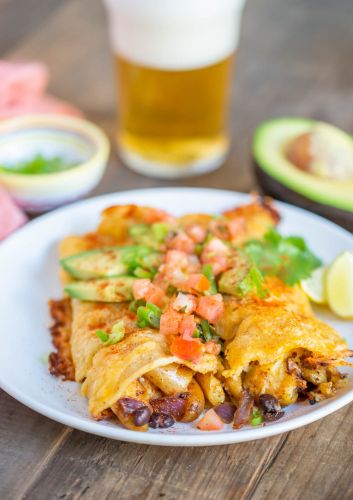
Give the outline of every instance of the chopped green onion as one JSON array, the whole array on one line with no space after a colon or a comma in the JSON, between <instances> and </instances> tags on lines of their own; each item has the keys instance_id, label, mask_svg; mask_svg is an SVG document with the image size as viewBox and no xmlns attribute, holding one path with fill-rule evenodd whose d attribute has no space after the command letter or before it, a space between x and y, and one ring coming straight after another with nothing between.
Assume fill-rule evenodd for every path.
<instances>
[{"instance_id":1,"label":"chopped green onion","mask_svg":"<svg viewBox=\"0 0 353 500\"><path fill-rule=\"evenodd\" d=\"M101 341L107 346L115 344L124 338L125 333L124 330L124 321L122 320L113 325L112 329L110 334L102 330L98 330L97 329L96 334Z\"/></svg>"},{"instance_id":2,"label":"chopped green onion","mask_svg":"<svg viewBox=\"0 0 353 500\"><path fill-rule=\"evenodd\" d=\"M128 231L130 236L133 238L137 238L149 232L149 228L147 224L137 224L131 227L130 227Z\"/></svg>"},{"instance_id":3,"label":"chopped green onion","mask_svg":"<svg viewBox=\"0 0 353 500\"><path fill-rule=\"evenodd\" d=\"M149 279L153 277L151 272L146 270L141 267L137 267L133 272L134 276L138 277L139 278L147 278Z\"/></svg>"},{"instance_id":4,"label":"chopped green onion","mask_svg":"<svg viewBox=\"0 0 353 500\"><path fill-rule=\"evenodd\" d=\"M195 330L192 336L194 338L200 338L201 336L201 332L199 326L198 324L198 326Z\"/></svg>"},{"instance_id":5,"label":"chopped green onion","mask_svg":"<svg viewBox=\"0 0 353 500\"><path fill-rule=\"evenodd\" d=\"M123 264L128 268L128 274L142 278L152 278L155 274L162 261L162 254L146 245L134 245L132 246L128 246L123 249L122 260Z\"/></svg>"},{"instance_id":6,"label":"chopped green onion","mask_svg":"<svg viewBox=\"0 0 353 500\"><path fill-rule=\"evenodd\" d=\"M161 314L161 309L157 306L155 304L147 302L146 304L146 308L151 311L155 313L156 314Z\"/></svg>"},{"instance_id":7,"label":"chopped green onion","mask_svg":"<svg viewBox=\"0 0 353 500\"><path fill-rule=\"evenodd\" d=\"M124 321L120 319L120 321L114 324L112 328L111 333L109 336L109 340L108 341L109 345L115 344L116 343L123 339L125 335Z\"/></svg>"},{"instance_id":8,"label":"chopped green onion","mask_svg":"<svg viewBox=\"0 0 353 500\"><path fill-rule=\"evenodd\" d=\"M205 342L207 342L211 340L217 340L217 337L215 327L212 325L206 320L201 320L192 336L195 338L200 338Z\"/></svg>"},{"instance_id":9,"label":"chopped green onion","mask_svg":"<svg viewBox=\"0 0 353 500\"><path fill-rule=\"evenodd\" d=\"M201 326L203 334L203 337L206 342L212 339L212 337L209 326L209 322L206 320L202 320L201 322Z\"/></svg>"},{"instance_id":10,"label":"chopped green onion","mask_svg":"<svg viewBox=\"0 0 353 500\"><path fill-rule=\"evenodd\" d=\"M138 308L138 307L146 305L145 304L145 300L143 299L137 299L139 300L134 300L130 302L129 309L132 312L136 313Z\"/></svg>"},{"instance_id":11,"label":"chopped green onion","mask_svg":"<svg viewBox=\"0 0 353 500\"><path fill-rule=\"evenodd\" d=\"M97 337L104 343L108 341L109 337L109 334L106 332L102 330L97 330L96 333Z\"/></svg>"},{"instance_id":12,"label":"chopped green onion","mask_svg":"<svg viewBox=\"0 0 353 500\"><path fill-rule=\"evenodd\" d=\"M159 242L163 242L166 238L168 234L169 230L169 226L167 224L163 223L153 223L151 227L152 233L155 239Z\"/></svg>"},{"instance_id":13,"label":"chopped green onion","mask_svg":"<svg viewBox=\"0 0 353 500\"><path fill-rule=\"evenodd\" d=\"M137 309L137 325L142 328L148 327L149 326L155 328L159 328L160 323L160 319L162 312L160 308L151 303L146 303L146 306L139 306Z\"/></svg>"},{"instance_id":14,"label":"chopped green onion","mask_svg":"<svg viewBox=\"0 0 353 500\"><path fill-rule=\"evenodd\" d=\"M252 417L251 420L251 424L252 426L256 426L260 425L263 421L263 418L260 412L256 407L253 411Z\"/></svg>"},{"instance_id":15,"label":"chopped green onion","mask_svg":"<svg viewBox=\"0 0 353 500\"><path fill-rule=\"evenodd\" d=\"M206 294L209 295L213 295L218 293L217 286L213 272L212 265L208 264L203 267L202 271L203 275L207 278L210 284L210 286L209 290L207 290Z\"/></svg>"}]
</instances>

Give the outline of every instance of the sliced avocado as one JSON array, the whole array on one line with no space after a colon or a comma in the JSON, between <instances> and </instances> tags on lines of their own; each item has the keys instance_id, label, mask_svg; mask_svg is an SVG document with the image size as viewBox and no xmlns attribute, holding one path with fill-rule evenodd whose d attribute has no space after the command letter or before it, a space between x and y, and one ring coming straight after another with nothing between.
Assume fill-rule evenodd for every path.
<instances>
[{"instance_id":1,"label":"sliced avocado","mask_svg":"<svg viewBox=\"0 0 353 500\"><path fill-rule=\"evenodd\" d=\"M223 293L229 294L235 296L240 296L239 290L239 286L246 277L250 268L244 267L237 268L235 267L224 272L221 277L218 284L219 291Z\"/></svg>"},{"instance_id":2,"label":"sliced avocado","mask_svg":"<svg viewBox=\"0 0 353 500\"><path fill-rule=\"evenodd\" d=\"M266 188L269 183L273 189L271 193L281 197L280 193L275 193L275 188L279 184L298 195L323 205L328 205L344 211L353 212L353 179L339 180L321 177L302 170L288 160L287 155L288 146L300 135L311 132L318 122L301 118L279 118L264 122L256 129L253 141L253 153L260 181ZM349 135L340 130L339 140L343 141L342 134L346 135L346 141L353 141ZM331 134L328 140L337 141L337 134ZM289 200L296 202L294 197L287 196ZM317 211L321 212L320 207L316 207ZM275 183L270 183L272 178Z\"/></svg>"},{"instance_id":3,"label":"sliced avocado","mask_svg":"<svg viewBox=\"0 0 353 500\"><path fill-rule=\"evenodd\" d=\"M120 302L127 301L132 299L132 288L135 278L127 276L121 276L116 278L91 280L87 281L76 281L68 284L64 289L65 292L72 297L85 301L110 302Z\"/></svg>"},{"instance_id":4,"label":"sliced avocado","mask_svg":"<svg viewBox=\"0 0 353 500\"><path fill-rule=\"evenodd\" d=\"M146 246L137 245L122 247L109 247L102 249L87 251L71 256L61 260L62 267L73 277L77 279L83 280L99 278L105 278L133 273L136 268L148 269L156 268L160 265L162 258L160 253L153 250Z\"/></svg>"}]
</instances>

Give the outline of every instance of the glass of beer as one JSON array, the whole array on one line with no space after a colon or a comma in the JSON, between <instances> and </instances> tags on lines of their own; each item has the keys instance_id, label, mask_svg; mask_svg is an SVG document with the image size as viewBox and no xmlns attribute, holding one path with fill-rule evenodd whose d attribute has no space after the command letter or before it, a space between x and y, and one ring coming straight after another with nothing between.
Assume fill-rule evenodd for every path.
<instances>
[{"instance_id":1,"label":"glass of beer","mask_svg":"<svg viewBox=\"0 0 353 500\"><path fill-rule=\"evenodd\" d=\"M228 151L230 142L228 125L232 68L238 43L241 17L244 0L104 0L107 6L111 39L114 53L117 78L118 123L117 140L121 158L130 168L145 175L170 179L195 175L216 169L222 164Z\"/></svg>"}]
</instances>

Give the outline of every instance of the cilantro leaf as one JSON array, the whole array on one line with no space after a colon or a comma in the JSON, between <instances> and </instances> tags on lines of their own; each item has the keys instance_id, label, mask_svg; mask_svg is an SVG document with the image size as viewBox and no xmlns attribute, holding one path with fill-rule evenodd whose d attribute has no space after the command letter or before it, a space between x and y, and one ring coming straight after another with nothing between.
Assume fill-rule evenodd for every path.
<instances>
[{"instance_id":1,"label":"cilantro leaf","mask_svg":"<svg viewBox=\"0 0 353 500\"><path fill-rule=\"evenodd\" d=\"M320 259L312 253L306 244L303 238L296 236L282 236L274 229L270 229L266 234L263 240L251 240L245 243L244 250L264 275L277 276L287 284L293 286L301 280L309 277L312 271L321 265Z\"/></svg>"},{"instance_id":2,"label":"cilantro leaf","mask_svg":"<svg viewBox=\"0 0 353 500\"><path fill-rule=\"evenodd\" d=\"M262 274L256 265L252 265L244 279L241 281L237 287L237 291L239 295L243 296L255 289L259 297L263 298L266 296L266 292L263 287L263 281L264 279Z\"/></svg>"}]
</instances>

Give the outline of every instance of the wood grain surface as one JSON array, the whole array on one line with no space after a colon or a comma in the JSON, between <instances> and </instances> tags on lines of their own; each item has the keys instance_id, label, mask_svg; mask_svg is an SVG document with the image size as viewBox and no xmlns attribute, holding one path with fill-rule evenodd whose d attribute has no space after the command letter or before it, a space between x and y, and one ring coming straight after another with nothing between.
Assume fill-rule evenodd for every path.
<instances>
[{"instance_id":1,"label":"wood grain surface","mask_svg":"<svg viewBox=\"0 0 353 500\"><path fill-rule=\"evenodd\" d=\"M64 499L256 499L347 500L353 498L353 414L351 405L317 423L290 433L261 441L213 448L159 448L112 441L67 428L35 413L0 391L0 500L27 499L39 500ZM353 132L352 96L353 92L353 4L352 0L247 0L232 103L232 149L226 164L217 172L185 181L183 185L233 189L247 191L256 187L251 167L250 148L253 129L262 120L273 116L294 115L324 119ZM46 62L51 70L51 92L80 106L87 117L102 126L113 141L115 121L114 84L103 8L99 0L0 0L0 57L17 60L38 58ZM113 149L107 174L94 194L126 189L177 184L141 177L121 165Z\"/></svg>"}]
</instances>

